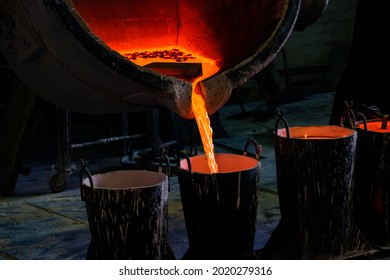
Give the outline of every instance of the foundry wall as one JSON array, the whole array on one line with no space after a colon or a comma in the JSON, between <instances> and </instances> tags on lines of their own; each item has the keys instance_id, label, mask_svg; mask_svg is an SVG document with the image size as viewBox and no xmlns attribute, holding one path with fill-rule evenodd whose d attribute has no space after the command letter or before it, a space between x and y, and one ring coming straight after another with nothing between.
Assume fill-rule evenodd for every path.
<instances>
[{"instance_id":1,"label":"foundry wall","mask_svg":"<svg viewBox=\"0 0 390 280\"><path fill-rule=\"evenodd\" d=\"M319 19L313 24L307 27L302 31L294 30L288 40L284 47L284 52L289 71L292 86L315 91L334 91L336 87L341 73L344 68L348 55L349 47L351 42L354 25L356 5L358 0L329 0L328 5ZM284 83L286 76L283 55L281 51L274 61L280 75L280 79L279 83Z\"/></svg>"}]
</instances>

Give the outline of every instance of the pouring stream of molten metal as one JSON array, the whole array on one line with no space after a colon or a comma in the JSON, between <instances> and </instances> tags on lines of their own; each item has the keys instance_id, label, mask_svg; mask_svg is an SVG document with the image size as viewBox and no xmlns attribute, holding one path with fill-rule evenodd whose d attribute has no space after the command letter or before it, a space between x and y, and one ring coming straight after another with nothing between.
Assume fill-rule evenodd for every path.
<instances>
[{"instance_id":1,"label":"pouring stream of molten metal","mask_svg":"<svg viewBox=\"0 0 390 280\"><path fill-rule=\"evenodd\" d=\"M212 139L213 132L210 124L210 120L207 111L205 107L205 102L201 94L196 91L197 80L192 86L192 109L198 128L201 138L203 146L204 151L206 155L208 161L208 165L211 173L218 173L218 167L215 159L214 152L214 147Z\"/></svg>"},{"instance_id":2,"label":"pouring stream of molten metal","mask_svg":"<svg viewBox=\"0 0 390 280\"><path fill-rule=\"evenodd\" d=\"M197 87L198 83L203 80L213 75L218 72L219 68L215 63L215 62L207 58L203 58L207 63L208 67L203 67L203 75L195 80L192 84L192 111L198 127L202 142L204 151L207 158L208 165L211 173L218 173L218 166L215 159L214 152L213 137L213 132L211 126L209 117L206 108L204 99L202 95L199 91L200 87Z\"/></svg>"},{"instance_id":3,"label":"pouring stream of molten metal","mask_svg":"<svg viewBox=\"0 0 390 280\"><path fill-rule=\"evenodd\" d=\"M220 68L216 65L215 61L206 57L189 54L186 50L173 49L170 51L152 49L140 51L128 52L122 52L125 57L137 64L143 66L152 61L155 62L167 61L184 62L188 60L195 62L202 62L202 75L193 81L192 82L192 112L196 121L201 138L203 146L207 159L209 168L211 173L218 173L218 168L214 154L214 147L212 139L213 133L210 123L210 121L206 107L204 97L200 91L200 87L197 87L198 83L203 80L208 78L217 73Z\"/></svg>"}]
</instances>

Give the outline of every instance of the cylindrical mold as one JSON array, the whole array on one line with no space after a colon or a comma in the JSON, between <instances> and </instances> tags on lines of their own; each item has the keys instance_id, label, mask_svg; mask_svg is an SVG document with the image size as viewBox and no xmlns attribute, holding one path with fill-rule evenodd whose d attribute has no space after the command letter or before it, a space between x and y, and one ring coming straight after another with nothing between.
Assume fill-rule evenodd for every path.
<instances>
[{"instance_id":1,"label":"cylindrical mold","mask_svg":"<svg viewBox=\"0 0 390 280\"><path fill-rule=\"evenodd\" d=\"M87 257L89 259L129 259L148 260L173 259L172 253L167 242L168 196L168 177L162 173L139 170L121 170L89 176L81 181L81 198L85 202L91 235L91 241Z\"/></svg>"},{"instance_id":2,"label":"cylindrical mold","mask_svg":"<svg viewBox=\"0 0 390 280\"><path fill-rule=\"evenodd\" d=\"M357 146L355 198L355 217L358 224L368 242L373 246L379 248L388 249L390 245L390 224L389 226L390 202L390 129L387 125L383 127L383 120L369 120L365 123L361 123L357 125L356 129L358 137L357 142Z\"/></svg>"},{"instance_id":3,"label":"cylindrical mold","mask_svg":"<svg viewBox=\"0 0 390 280\"><path fill-rule=\"evenodd\" d=\"M352 218L352 200L354 181L356 149L357 134L355 130L337 126L303 126L289 127L285 121L286 128L275 128L275 148L277 179L281 218L280 224L277 228L276 240L271 237L271 246L278 247L283 257L297 259L330 259L347 257L353 251L359 251L365 245Z\"/></svg>"},{"instance_id":4,"label":"cylindrical mold","mask_svg":"<svg viewBox=\"0 0 390 280\"><path fill-rule=\"evenodd\" d=\"M180 187L180 192L189 244L189 248L183 259L251 259L255 257L253 248L255 235L259 188L260 166L260 160L241 155L229 154L215 154L219 172L213 174L209 174L206 156L200 155L181 160L178 176Z\"/></svg>"}]
</instances>

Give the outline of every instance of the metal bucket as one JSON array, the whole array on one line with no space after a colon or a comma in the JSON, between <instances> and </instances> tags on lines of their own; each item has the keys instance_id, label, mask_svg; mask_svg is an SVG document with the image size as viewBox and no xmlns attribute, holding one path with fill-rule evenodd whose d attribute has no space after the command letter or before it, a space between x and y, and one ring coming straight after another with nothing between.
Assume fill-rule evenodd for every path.
<instances>
[{"instance_id":1,"label":"metal bucket","mask_svg":"<svg viewBox=\"0 0 390 280\"><path fill-rule=\"evenodd\" d=\"M268 252L275 258L308 259L323 259L344 258L362 249L364 242L360 242L361 236L352 218L352 199L354 178L357 134L355 130L339 126L303 126L289 127L283 115L279 114L275 129L275 150L278 191L281 216L281 220L278 226L266 247ZM284 122L285 128L278 128L280 120Z\"/></svg>"},{"instance_id":2,"label":"metal bucket","mask_svg":"<svg viewBox=\"0 0 390 280\"><path fill-rule=\"evenodd\" d=\"M254 259L254 253L253 249L256 224L260 171L261 165L259 159L260 149L255 141L251 140L245 145L244 155L228 154L214 154L218 165L218 173L210 174L207 163L207 159L205 155L188 156L180 160L178 178L187 234L189 242L189 248L183 258L188 259ZM256 158L247 157L246 149L251 142L256 148Z\"/></svg>"},{"instance_id":3,"label":"metal bucket","mask_svg":"<svg viewBox=\"0 0 390 280\"><path fill-rule=\"evenodd\" d=\"M173 259L172 254L166 240L167 236L168 194L168 177L163 173L140 170L123 170L91 175L84 165L80 173L81 189L81 199L85 202L91 235L91 241L87 257L89 259L135 259L144 260ZM87 178L81 179L84 173L88 174Z\"/></svg>"},{"instance_id":4,"label":"metal bucket","mask_svg":"<svg viewBox=\"0 0 390 280\"><path fill-rule=\"evenodd\" d=\"M390 209L389 205L390 201L390 128L387 127L387 119L384 127L384 120L376 119L357 124L356 129L358 135L357 148L356 173L355 218L365 237L372 246L383 249L390 249L390 228L389 221Z\"/></svg>"}]
</instances>

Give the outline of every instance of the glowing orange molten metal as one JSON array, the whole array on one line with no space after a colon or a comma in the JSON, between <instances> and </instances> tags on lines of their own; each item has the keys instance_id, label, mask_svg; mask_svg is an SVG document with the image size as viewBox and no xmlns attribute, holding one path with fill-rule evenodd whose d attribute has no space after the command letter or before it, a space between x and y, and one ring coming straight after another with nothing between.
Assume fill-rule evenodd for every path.
<instances>
[{"instance_id":1,"label":"glowing orange molten metal","mask_svg":"<svg viewBox=\"0 0 390 280\"><path fill-rule=\"evenodd\" d=\"M208 165L211 173L218 173L218 166L215 159L214 152L214 147L212 139L213 133L210 122L204 99L197 86L199 82L217 73L219 69L216 65L214 61L206 58L202 58L203 64L202 62L203 70L203 75L195 80L192 84L192 111L198 127L202 142L204 151L206 155L208 161Z\"/></svg>"},{"instance_id":2,"label":"glowing orange molten metal","mask_svg":"<svg viewBox=\"0 0 390 280\"><path fill-rule=\"evenodd\" d=\"M192 83L192 111L198 127L202 142L204 151L208 160L208 165L211 173L218 173L218 166L215 159L214 152L214 147L212 139L213 132L210 124L210 120L206 108L204 99L200 92L198 92L199 87L196 86L200 81L211 76L215 74L219 69L212 61L208 61L209 67L205 68L203 75L197 79Z\"/></svg>"},{"instance_id":3,"label":"glowing orange molten metal","mask_svg":"<svg viewBox=\"0 0 390 280\"><path fill-rule=\"evenodd\" d=\"M208 165L211 173L218 173L218 167L214 155L214 148L212 138L213 133L207 111L206 111L204 99L200 94L195 91L197 83L193 83L192 102L192 110L199 130L204 150L205 153L208 160Z\"/></svg>"},{"instance_id":4,"label":"glowing orange molten metal","mask_svg":"<svg viewBox=\"0 0 390 280\"><path fill-rule=\"evenodd\" d=\"M367 122L367 130L370 131L378 133L389 133L390 131L390 126L385 127L387 128L382 128L382 121L371 121ZM364 129L364 124L359 124L358 127L362 129Z\"/></svg>"}]
</instances>

